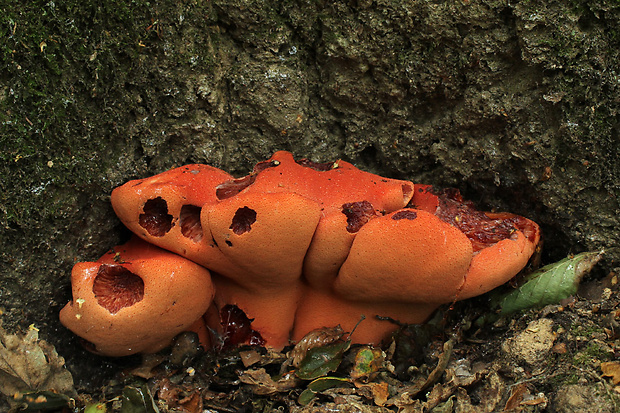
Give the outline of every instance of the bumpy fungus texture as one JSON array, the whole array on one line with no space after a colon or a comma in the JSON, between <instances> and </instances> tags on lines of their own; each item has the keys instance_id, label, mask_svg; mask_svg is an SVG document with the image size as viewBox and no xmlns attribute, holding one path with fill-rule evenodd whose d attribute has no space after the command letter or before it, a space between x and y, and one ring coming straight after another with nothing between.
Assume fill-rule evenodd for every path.
<instances>
[{"instance_id":1,"label":"bumpy fungus texture","mask_svg":"<svg viewBox=\"0 0 620 413\"><path fill-rule=\"evenodd\" d=\"M72 272L73 299L61 310L60 319L63 324L87 342L87 348L96 353L109 356L123 356L139 352L156 352L167 346L176 335L191 328L199 333L204 329L202 316L211 304L214 291L208 270L193 262L138 239L133 239L127 244L116 247L95 262L83 262L75 265Z\"/></svg>"},{"instance_id":2,"label":"bumpy fungus texture","mask_svg":"<svg viewBox=\"0 0 620 413\"><path fill-rule=\"evenodd\" d=\"M112 191L112 204L117 214L126 226L144 240L180 255L210 270L216 293L204 319L220 344L247 342L280 348L318 328L340 325L349 332L366 315L352 337L354 342L378 344L396 329L396 324L377 318L382 316L406 323L423 323L439 305L481 294L506 282L520 271L534 252L540 236L538 226L528 219L506 213L494 214L477 211L454 190L435 190L429 186L385 178L359 170L347 162L315 163L305 159L295 160L289 152L277 152L268 160L257 164L251 174L237 179L215 168L204 165L189 165L148 178L130 182ZM140 280L127 275L123 269L104 269L105 275L99 282L114 292L99 307L109 306L106 315L124 313L123 305L136 306L146 299L124 290L140 291Z\"/></svg>"}]
</instances>

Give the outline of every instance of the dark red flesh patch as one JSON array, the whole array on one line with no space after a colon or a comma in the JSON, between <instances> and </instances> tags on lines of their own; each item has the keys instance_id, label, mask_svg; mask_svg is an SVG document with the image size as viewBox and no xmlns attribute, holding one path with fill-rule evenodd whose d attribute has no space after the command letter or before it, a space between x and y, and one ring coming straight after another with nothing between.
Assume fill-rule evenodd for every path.
<instances>
[{"instance_id":1,"label":"dark red flesh patch","mask_svg":"<svg viewBox=\"0 0 620 413\"><path fill-rule=\"evenodd\" d=\"M241 235L251 230L251 225L255 223L257 215L255 211L247 207L242 207L237 210L233 218L229 229L232 229L234 234Z\"/></svg>"},{"instance_id":2,"label":"dark red flesh patch","mask_svg":"<svg viewBox=\"0 0 620 413\"><path fill-rule=\"evenodd\" d=\"M223 307L220 312L221 324L223 328L223 341L222 348L229 348L241 344L260 345L264 345L265 341L262 337L260 333L252 329L251 321L243 311L235 305L228 304Z\"/></svg>"},{"instance_id":3,"label":"dark red flesh patch","mask_svg":"<svg viewBox=\"0 0 620 413\"><path fill-rule=\"evenodd\" d=\"M417 218L417 214L416 211L410 210L401 210L392 215L392 219L397 221L402 219L413 220Z\"/></svg>"},{"instance_id":4,"label":"dark red flesh patch","mask_svg":"<svg viewBox=\"0 0 620 413\"><path fill-rule=\"evenodd\" d=\"M201 208L193 205L183 205L180 212L179 221L182 235L190 239L195 242L200 242L203 235L200 218L201 212Z\"/></svg>"},{"instance_id":5,"label":"dark red flesh patch","mask_svg":"<svg viewBox=\"0 0 620 413\"><path fill-rule=\"evenodd\" d=\"M256 164L253 169L253 174L257 174L267 169L280 165L280 161L274 160L266 160L268 161L263 161Z\"/></svg>"},{"instance_id":6,"label":"dark red flesh patch","mask_svg":"<svg viewBox=\"0 0 620 413\"><path fill-rule=\"evenodd\" d=\"M328 171L336 168L337 163L333 162L317 163L305 158L296 161L296 163L304 167L308 167L317 171L322 172Z\"/></svg>"},{"instance_id":7,"label":"dark red flesh patch","mask_svg":"<svg viewBox=\"0 0 620 413\"><path fill-rule=\"evenodd\" d=\"M236 195L252 184L256 180L256 175L253 174L237 179L230 180L222 183L216 187L216 196L218 200L222 200L230 198Z\"/></svg>"},{"instance_id":8,"label":"dark red flesh patch","mask_svg":"<svg viewBox=\"0 0 620 413\"><path fill-rule=\"evenodd\" d=\"M342 205L342 212L347 218L347 231L350 233L358 232L362 227L364 225L373 218L378 216L371 203L367 201L358 201L360 202L347 203Z\"/></svg>"},{"instance_id":9,"label":"dark red flesh patch","mask_svg":"<svg viewBox=\"0 0 620 413\"><path fill-rule=\"evenodd\" d=\"M144 296L144 283L142 278L120 265L102 264L99 268L93 284L93 292L97 300L98 304L107 310L112 314L116 314L119 310L125 307L129 307L142 300Z\"/></svg>"},{"instance_id":10,"label":"dark red flesh patch","mask_svg":"<svg viewBox=\"0 0 620 413\"><path fill-rule=\"evenodd\" d=\"M254 168L252 173L244 177L227 181L222 183L216 187L216 197L220 200L228 199L236 195L254 183L259 173L267 169L280 165L280 162L276 160L269 160L257 163Z\"/></svg>"},{"instance_id":11,"label":"dark red flesh patch","mask_svg":"<svg viewBox=\"0 0 620 413\"><path fill-rule=\"evenodd\" d=\"M404 184L402 185L403 199L406 200L411 198L414 188L409 184Z\"/></svg>"},{"instance_id":12,"label":"dark red flesh patch","mask_svg":"<svg viewBox=\"0 0 620 413\"><path fill-rule=\"evenodd\" d=\"M438 195L439 206L436 212L437 217L443 221L456 227L460 230L470 239L474 251L478 251L494 244L502 240L510 238L517 230L522 230L528 237L531 241L535 238L535 234L531 234L535 230L532 226L529 220L519 216L507 214L503 217L492 218L483 212L476 210L471 202L464 201L458 190L452 189L444 191Z\"/></svg>"},{"instance_id":13,"label":"dark red flesh patch","mask_svg":"<svg viewBox=\"0 0 620 413\"><path fill-rule=\"evenodd\" d=\"M144 213L139 215L139 225L145 229L151 236L160 237L165 235L172 227L172 216L168 214L167 202L162 197L156 197L158 198L151 199L146 202L143 208Z\"/></svg>"}]
</instances>

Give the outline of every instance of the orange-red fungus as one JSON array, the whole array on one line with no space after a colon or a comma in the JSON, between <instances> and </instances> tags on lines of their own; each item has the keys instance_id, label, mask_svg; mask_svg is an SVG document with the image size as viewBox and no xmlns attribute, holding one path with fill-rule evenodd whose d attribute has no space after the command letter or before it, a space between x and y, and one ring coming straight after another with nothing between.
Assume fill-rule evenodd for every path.
<instances>
[{"instance_id":1,"label":"orange-red fungus","mask_svg":"<svg viewBox=\"0 0 620 413\"><path fill-rule=\"evenodd\" d=\"M143 352L156 352L168 345L176 335L189 329L195 329L212 302L214 291L208 270L191 261L137 239L133 239L126 244L115 248L95 262L76 263L72 272L72 301L64 307L60 314L61 322L79 336L90 343L88 348L99 354L110 356L122 356Z\"/></svg>"},{"instance_id":2,"label":"orange-red fungus","mask_svg":"<svg viewBox=\"0 0 620 413\"><path fill-rule=\"evenodd\" d=\"M266 345L279 349L318 328L340 325L348 332L365 316L351 338L354 342L379 344L398 327L385 319L408 323L423 323L439 305L485 293L514 277L527 263L540 240L540 230L535 222L513 214L480 212L456 190L443 190L402 180L388 179L358 169L344 161L319 163L306 159L295 160L291 153L282 151L257 164L249 175L236 179L221 170L205 165L189 165L125 184L112 192L112 207L125 225L144 241L134 241L101 258L97 263L78 263L72 273L73 299L60 314L62 322L91 344L95 353L117 355L156 351L166 345L177 332L190 329L205 336L206 325L220 336L225 346L245 343Z\"/></svg>"}]
</instances>

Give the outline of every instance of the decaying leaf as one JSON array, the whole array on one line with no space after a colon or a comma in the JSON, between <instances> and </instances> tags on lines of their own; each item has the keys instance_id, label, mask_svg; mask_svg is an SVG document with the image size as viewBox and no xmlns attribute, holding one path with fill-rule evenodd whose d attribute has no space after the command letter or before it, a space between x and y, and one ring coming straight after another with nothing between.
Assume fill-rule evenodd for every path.
<instances>
[{"instance_id":1,"label":"decaying leaf","mask_svg":"<svg viewBox=\"0 0 620 413\"><path fill-rule=\"evenodd\" d=\"M338 326L331 328L325 328L314 330L305 335L295 346L291 352L289 353L290 363L293 367L299 367L300 363L305 357L308 351L314 348L325 346L335 342L342 338L344 334L344 332L340 326Z\"/></svg>"},{"instance_id":2,"label":"decaying leaf","mask_svg":"<svg viewBox=\"0 0 620 413\"><path fill-rule=\"evenodd\" d=\"M347 378L329 377L321 377L309 383L307 387L300 395L298 399L299 404L303 406L309 404L312 399L320 392L336 387L341 386L350 382Z\"/></svg>"},{"instance_id":3,"label":"decaying leaf","mask_svg":"<svg viewBox=\"0 0 620 413\"><path fill-rule=\"evenodd\" d=\"M517 289L499 298L499 307L503 315L535 307L540 307L550 304L554 304L576 293L580 281L602 257L603 251L599 252L585 252L546 266L528 275L523 284Z\"/></svg>"},{"instance_id":4,"label":"decaying leaf","mask_svg":"<svg viewBox=\"0 0 620 413\"><path fill-rule=\"evenodd\" d=\"M154 382L155 384L154 392L158 400L164 401L169 409L185 413L199 413L203 411L203 402L200 390L188 383L174 383L168 378L163 378Z\"/></svg>"},{"instance_id":5,"label":"decaying leaf","mask_svg":"<svg viewBox=\"0 0 620 413\"><path fill-rule=\"evenodd\" d=\"M355 357L354 365L350 375L351 379L357 381L359 380L364 381L372 380L374 377L382 367L385 360L385 353L379 348L368 346L363 346L358 351Z\"/></svg>"},{"instance_id":6,"label":"decaying leaf","mask_svg":"<svg viewBox=\"0 0 620 413\"><path fill-rule=\"evenodd\" d=\"M488 412L503 411L501 403L506 392L506 383L499 373L493 371L480 385L479 392L486 397L473 401L465 388L460 387L455 390L456 396L454 411L461 412Z\"/></svg>"},{"instance_id":7,"label":"decaying leaf","mask_svg":"<svg viewBox=\"0 0 620 413\"><path fill-rule=\"evenodd\" d=\"M442 352L439 357L438 363L428 376L414 382L413 384L403 387L399 395L389 401L390 404L398 405L399 403L406 404L403 400L399 400L404 394L409 399L413 400L413 398L422 391L428 388L438 381L438 380L444 372L449 362L452 355L452 352L456 338L452 338L444 343Z\"/></svg>"},{"instance_id":8,"label":"decaying leaf","mask_svg":"<svg viewBox=\"0 0 620 413\"><path fill-rule=\"evenodd\" d=\"M123 389L122 396L122 406L120 412L123 413L159 413L159 409L155 403L151 394L147 386L145 385L139 387L127 386Z\"/></svg>"},{"instance_id":9,"label":"decaying leaf","mask_svg":"<svg viewBox=\"0 0 620 413\"><path fill-rule=\"evenodd\" d=\"M344 352L349 349L351 342L348 340L344 342L339 342L320 347L313 348L307 352L306 356L301 362L299 368L296 373L298 377L304 380L312 380L324 376L328 373L336 370L342 361Z\"/></svg>"},{"instance_id":10,"label":"decaying leaf","mask_svg":"<svg viewBox=\"0 0 620 413\"><path fill-rule=\"evenodd\" d=\"M52 345L38 338L38 331L33 325L25 335L7 335L0 325L0 393L4 394L14 403L22 403L32 395L36 395L33 401L40 396L46 399L57 399L52 394L62 394L71 396L75 394L71 373L64 366L64 358L60 357Z\"/></svg>"},{"instance_id":11,"label":"decaying leaf","mask_svg":"<svg viewBox=\"0 0 620 413\"><path fill-rule=\"evenodd\" d=\"M509 397L504 407L504 411L516 410L524 399L524 396L528 390L526 383L521 383L512 387Z\"/></svg>"},{"instance_id":12,"label":"decaying leaf","mask_svg":"<svg viewBox=\"0 0 620 413\"><path fill-rule=\"evenodd\" d=\"M369 399L373 400L374 404L378 406L383 406L387 403L389 394L389 390L388 383L384 382L380 382L362 383L356 382L355 385L363 396L364 395Z\"/></svg>"},{"instance_id":13,"label":"decaying leaf","mask_svg":"<svg viewBox=\"0 0 620 413\"><path fill-rule=\"evenodd\" d=\"M603 377L610 377L614 385L620 385L620 362L616 361L612 361L610 362L605 362L601 363L601 368Z\"/></svg>"},{"instance_id":14,"label":"decaying leaf","mask_svg":"<svg viewBox=\"0 0 620 413\"><path fill-rule=\"evenodd\" d=\"M285 392L297 386L299 382L296 378L294 374L285 374L276 381L268 374L264 368L260 368L258 369L251 369L246 371L239 375L240 381L251 386L253 393L260 395L267 395L279 392Z\"/></svg>"},{"instance_id":15,"label":"decaying leaf","mask_svg":"<svg viewBox=\"0 0 620 413\"><path fill-rule=\"evenodd\" d=\"M84 409L84 413L107 413L107 408L105 404L106 403L94 403L90 404L87 404Z\"/></svg>"},{"instance_id":16,"label":"decaying leaf","mask_svg":"<svg viewBox=\"0 0 620 413\"><path fill-rule=\"evenodd\" d=\"M60 409L64 407L69 407L74 406L73 400L68 396L50 391L35 391L37 392L23 393L18 393L14 395L12 402L16 405L15 409L19 411L28 412L51 410Z\"/></svg>"},{"instance_id":17,"label":"decaying leaf","mask_svg":"<svg viewBox=\"0 0 620 413\"><path fill-rule=\"evenodd\" d=\"M252 350L243 351L239 351L239 356L243 364L246 368L251 366L261 361L263 357L262 356L257 350L252 349Z\"/></svg>"}]
</instances>

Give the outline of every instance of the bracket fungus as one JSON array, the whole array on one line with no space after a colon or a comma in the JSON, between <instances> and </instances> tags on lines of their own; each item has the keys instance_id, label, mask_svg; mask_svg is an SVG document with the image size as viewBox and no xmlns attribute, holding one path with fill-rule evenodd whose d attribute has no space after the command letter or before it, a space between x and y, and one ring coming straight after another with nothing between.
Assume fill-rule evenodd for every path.
<instances>
[{"instance_id":1,"label":"bracket fungus","mask_svg":"<svg viewBox=\"0 0 620 413\"><path fill-rule=\"evenodd\" d=\"M216 168L205 165L188 165L148 178L132 181L112 191L112 206L123 223L140 238L141 249L132 250L131 263L115 264L106 255L97 263L77 263L73 276L74 300L60 314L64 324L95 345L96 351L110 356L158 350L172 338L132 342L129 333L118 346L106 346L103 331L108 329L114 316L128 315L126 324L140 317L132 313L153 294L148 286L165 282L155 280L166 272L162 267L146 275L137 269L147 242L172 252L160 253L162 262L182 261L192 268L185 277L175 273L174 289L186 291L188 297L179 297L175 307L193 306L184 323L175 324L178 332L189 328L202 314L211 331L234 340L264 344L279 349L318 328L340 326L350 332L362 317L366 317L352 336L353 343L379 344L398 327L387 318L404 323L423 323L438 306L482 294L512 279L528 262L540 240L540 232L536 223L514 214L479 212L455 190L440 190L406 181L386 178L359 170L348 162L316 163L305 159L295 160L291 153L282 151L257 164L250 175L236 179ZM115 265L107 278L114 278L125 271L135 274L144 281L144 298L124 292L135 290L140 281L129 277L113 286L118 299L110 299L114 312L99 303L86 322L85 306L98 302L92 280L104 265ZM163 314L151 312L157 323L169 323ZM152 251L143 259L156 267ZM126 307L116 308L122 301Z\"/></svg>"}]
</instances>

